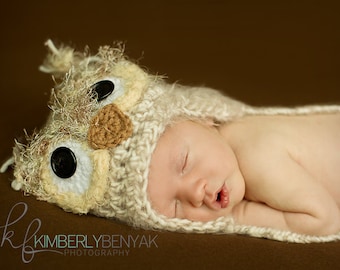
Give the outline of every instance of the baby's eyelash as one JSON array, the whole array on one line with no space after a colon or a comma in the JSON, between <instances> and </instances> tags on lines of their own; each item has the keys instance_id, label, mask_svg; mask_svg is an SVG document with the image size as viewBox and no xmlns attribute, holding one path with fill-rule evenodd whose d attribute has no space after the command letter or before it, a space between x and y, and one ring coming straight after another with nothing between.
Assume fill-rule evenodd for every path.
<instances>
[{"instance_id":1,"label":"baby's eyelash","mask_svg":"<svg viewBox=\"0 0 340 270\"><path fill-rule=\"evenodd\" d=\"M187 166L188 160L188 152L186 152L186 154L184 156L182 164L182 172L181 170L182 174Z\"/></svg>"}]
</instances>

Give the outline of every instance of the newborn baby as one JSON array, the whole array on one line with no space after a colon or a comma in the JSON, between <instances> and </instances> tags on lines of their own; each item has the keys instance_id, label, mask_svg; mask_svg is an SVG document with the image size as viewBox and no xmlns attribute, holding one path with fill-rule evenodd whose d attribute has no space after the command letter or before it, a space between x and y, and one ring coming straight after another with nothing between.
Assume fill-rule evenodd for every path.
<instances>
[{"instance_id":1,"label":"newborn baby","mask_svg":"<svg viewBox=\"0 0 340 270\"><path fill-rule=\"evenodd\" d=\"M340 232L340 179L339 175L340 155L340 114L325 114L323 115L297 116L250 116L218 126L187 121L180 121L167 128L159 140L153 154L150 166L148 190L151 203L158 212L166 216L199 221L210 221L222 216L232 216L237 224L276 228L304 234L325 235Z\"/></svg>"},{"instance_id":2,"label":"newborn baby","mask_svg":"<svg viewBox=\"0 0 340 270\"><path fill-rule=\"evenodd\" d=\"M340 240L339 210L340 198L338 167L340 163L340 105L324 106L318 105L293 108L265 107L253 107L222 94L216 90L204 87L193 87L167 83L163 78L148 73L125 56L122 43L114 47L101 46L96 54L91 54L88 48L82 52L68 46L57 46L49 39L46 43L49 52L40 70L53 76L54 85L49 104L50 114L45 125L31 136L27 136L27 142L16 142L11 159L1 168L2 172L13 162L14 174L11 185L14 189L59 206L66 211L78 214L91 214L121 221L133 227L191 233L205 233L242 234L284 241L308 243Z\"/></svg>"}]
</instances>

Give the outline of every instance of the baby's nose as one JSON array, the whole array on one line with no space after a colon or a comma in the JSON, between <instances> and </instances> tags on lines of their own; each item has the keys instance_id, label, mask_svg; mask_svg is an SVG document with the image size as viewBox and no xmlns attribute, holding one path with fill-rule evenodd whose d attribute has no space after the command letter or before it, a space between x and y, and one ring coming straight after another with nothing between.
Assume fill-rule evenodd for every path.
<instances>
[{"instance_id":1,"label":"baby's nose","mask_svg":"<svg viewBox=\"0 0 340 270\"><path fill-rule=\"evenodd\" d=\"M206 193L205 189L206 183L205 179L200 179L195 181L183 183L181 187L181 199L185 201L195 207L199 207L203 204Z\"/></svg>"}]
</instances>

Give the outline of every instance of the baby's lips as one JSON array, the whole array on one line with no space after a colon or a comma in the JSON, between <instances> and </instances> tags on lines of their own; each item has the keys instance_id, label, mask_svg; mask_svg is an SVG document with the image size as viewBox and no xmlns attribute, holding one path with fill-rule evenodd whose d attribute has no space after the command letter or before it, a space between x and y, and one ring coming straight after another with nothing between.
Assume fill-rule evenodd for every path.
<instances>
[{"instance_id":1,"label":"baby's lips","mask_svg":"<svg viewBox=\"0 0 340 270\"><path fill-rule=\"evenodd\" d=\"M226 186L227 185L224 185L221 190L220 193L220 200L221 208L226 208L229 204L229 192Z\"/></svg>"},{"instance_id":2,"label":"baby's lips","mask_svg":"<svg viewBox=\"0 0 340 270\"><path fill-rule=\"evenodd\" d=\"M219 209L228 207L229 203L229 192L225 184L220 188L220 189L216 191L213 201L209 200L211 201L205 202L214 209L217 210L221 210Z\"/></svg>"}]
</instances>

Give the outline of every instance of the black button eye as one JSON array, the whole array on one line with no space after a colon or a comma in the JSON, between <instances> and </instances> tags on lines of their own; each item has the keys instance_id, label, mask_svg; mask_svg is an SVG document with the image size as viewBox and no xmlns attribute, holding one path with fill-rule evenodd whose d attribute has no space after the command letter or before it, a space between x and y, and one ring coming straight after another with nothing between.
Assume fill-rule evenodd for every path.
<instances>
[{"instance_id":1,"label":"black button eye","mask_svg":"<svg viewBox=\"0 0 340 270\"><path fill-rule=\"evenodd\" d=\"M75 155L69 148L65 147L58 147L53 153L50 160L52 169L55 174L59 177L64 179L69 178L74 175L75 172L77 167L77 160Z\"/></svg>"},{"instance_id":2,"label":"black button eye","mask_svg":"<svg viewBox=\"0 0 340 270\"><path fill-rule=\"evenodd\" d=\"M92 86L92 94L96 97L98 102L103 100L110 96L114 90L115 86L113 82L109 80L103 80L96 83Z\"/></svg>"}]
</instances>

